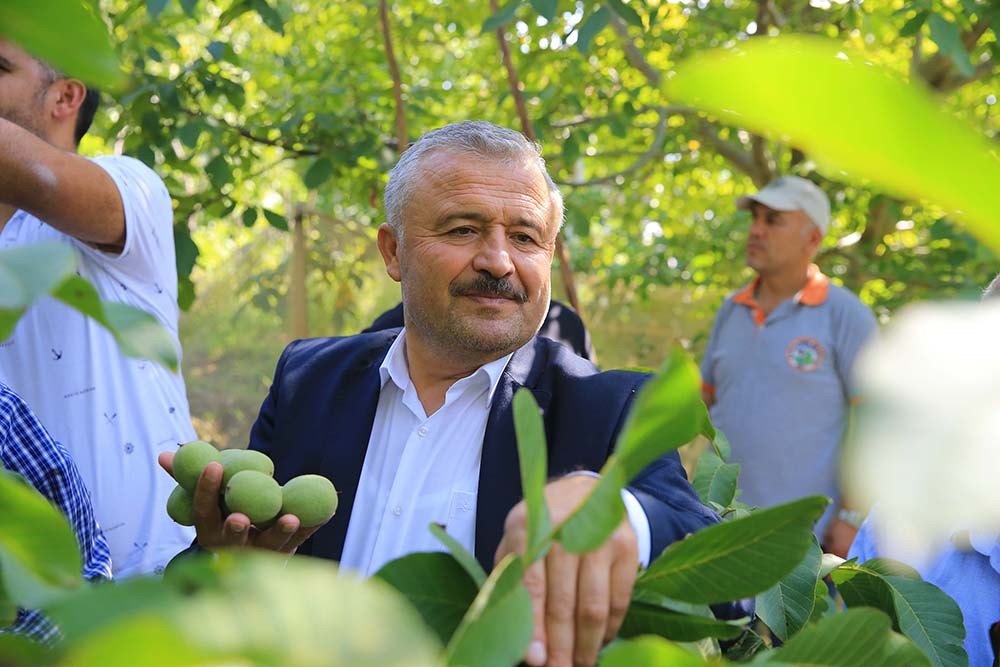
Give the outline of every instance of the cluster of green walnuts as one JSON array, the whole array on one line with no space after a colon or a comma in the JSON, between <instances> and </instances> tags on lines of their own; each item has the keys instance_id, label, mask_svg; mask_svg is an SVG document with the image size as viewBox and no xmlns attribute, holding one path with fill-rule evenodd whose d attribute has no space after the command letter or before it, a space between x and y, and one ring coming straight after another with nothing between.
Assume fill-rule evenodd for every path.
<instances>
[{"instance_id":1,"label":"cluster of green walnuts","mask_svg":"<svg viewBox=\"0 0 1000 667\"><path fill-rule=\"evenodd\" d=\"M220 491L220 506L224 515L235 513L245 514L258 529L265 530L274 524L280 516L291 514L299 518L301 527L310 527L324 523L335 513L338 501L336 489L330 480L320 475L304 475L293 478L282 487L273 477L274 465L267 455L257 451L237 449L217 450L212 444L199 440L181 445L173 460L173 475L179 486L173 490L167 501L167 513L177 523L187 526L194 525L193 507L194 491L202 472L209 463L218 462L223 466L223 481Z\"/></svg>"}]
</instances>

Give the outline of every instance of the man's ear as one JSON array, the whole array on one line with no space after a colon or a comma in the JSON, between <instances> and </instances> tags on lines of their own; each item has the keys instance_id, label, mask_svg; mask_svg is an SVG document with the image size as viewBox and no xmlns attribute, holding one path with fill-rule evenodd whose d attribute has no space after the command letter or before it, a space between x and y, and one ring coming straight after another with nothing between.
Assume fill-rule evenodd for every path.
<instances>
[{"instance_id":1,"label":"man's ear","mask_svg":"<svg viewBox=\"0 0 1000 667\"><path fill-rule=\"evenodd\" d=\"M377 240L377 244L385 264L387 273L391 278L397 282L401 282L401 276L398 253L399 251L399 241L396 230L392 226L387 223L383 223L378 229Z\"/></svg>"},{"instance_id":2,"label":"man's ear","mask_svg":"<svg viewBox=\"0 0 1000 667\"><path fill-rule=\"evenodd\" d=\"M87 88L81 81L74 79L59 79L51 85L49 93L50 97L51 111L55 120L62 122L71 121L75 124L77 115L86 98Z\"/></svg>"}]
</instances>

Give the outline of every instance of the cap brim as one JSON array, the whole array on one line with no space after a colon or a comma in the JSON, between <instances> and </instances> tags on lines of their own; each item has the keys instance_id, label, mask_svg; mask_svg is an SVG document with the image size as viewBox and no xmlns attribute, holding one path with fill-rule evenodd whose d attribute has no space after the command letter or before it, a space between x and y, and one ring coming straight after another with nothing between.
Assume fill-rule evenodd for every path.
<instances>
[{"instance_id":1,"label":"cap brim","mask_svg":"<svg viewBox=\"0 0 1000 667\"><path fill-rule=\"evenodd\" d=\"M792 198L779 192L765 190L755 194L742 196L737 201L737 208L743 210L750 209L753 203L759 203L778 211L786 211L799 210L803 207Z\"/></svg>"}]
</instances>

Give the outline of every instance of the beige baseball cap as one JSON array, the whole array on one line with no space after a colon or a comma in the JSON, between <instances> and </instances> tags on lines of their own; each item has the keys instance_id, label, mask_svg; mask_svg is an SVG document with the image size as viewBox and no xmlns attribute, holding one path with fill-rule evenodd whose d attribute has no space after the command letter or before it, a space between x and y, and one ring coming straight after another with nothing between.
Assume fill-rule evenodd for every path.
<instances>
[{"instance_id":1,"label":"beige baseball cap","mask_svg":"<svg viewBox=\"0 0 1000 667\"><path fill-rule=\"evenodd\" d=\"M795 176L782 176L767 185L757 193L740 197L737 201L737 208L749 210L755 201L774 210L783 211L802 210L824 234L828 231L830 219L830 203L825 193L813 183L807 179Z\"/></svg>"}]
</instances>

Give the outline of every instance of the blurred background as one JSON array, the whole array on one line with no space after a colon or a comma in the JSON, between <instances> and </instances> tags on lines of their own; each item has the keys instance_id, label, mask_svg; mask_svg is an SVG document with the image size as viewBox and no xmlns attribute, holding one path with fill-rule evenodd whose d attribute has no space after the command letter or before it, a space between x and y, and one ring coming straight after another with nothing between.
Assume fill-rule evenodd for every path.
<instances>
[{"instance_id":1,"label":"blurred background","mask_svg":"<svg viewBox=\"0 0 1000 667\"><path fill-rule=\"evenodd\" d=\"M357 0L333 3L273 0L102 0L96 3L111 23L132 92L105 102L83 154L125 152L156 168L174 197L179 270L181 277L183 368L199 435L222 446L243 447L281 350L292 338L354 334L399 300L399 287L385 275L374 241L386 175L402 148L428 130L461 119L484 119L535 134L566 200L565 253L553 270L555 298L580 308L602 367L657 366L675 341L700 356L716 309L724 296L750 279L742 255L748 218L735 210L735 198L786 172L813 178L831 195L834 222L817 261L826 274L856 292L884 323L898 307L915 299L977 296L999 267L995 256L935 206L890 197L851 181L774 137L763 137L672 102L660 89L677 63L694 54L771 34L806 33L832 37L933 91L953 114L995 139L1000 7L988 0L686 0L514 0L504 3L427 0Z\"/></svg>"}]
</instances>

